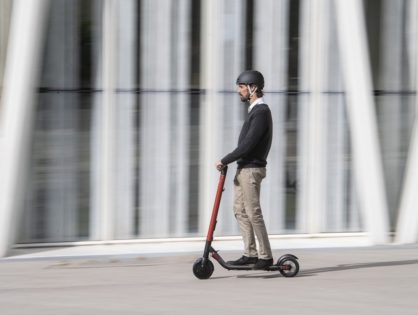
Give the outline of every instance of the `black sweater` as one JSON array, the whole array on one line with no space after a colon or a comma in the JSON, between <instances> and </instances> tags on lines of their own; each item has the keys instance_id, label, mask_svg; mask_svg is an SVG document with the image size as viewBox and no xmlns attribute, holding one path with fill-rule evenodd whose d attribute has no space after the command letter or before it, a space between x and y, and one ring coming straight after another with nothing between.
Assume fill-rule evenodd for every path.
<instances>
[{"instance_id":1,"label":"black sweater","mask_svg":"<svg viewBox=\"0 0 418 315\"><path fill-rule=\"evenodd\" d=\"M269 108L266 104L258 104L252 109L244 123L239 138L237 148L226 156L221 160L222 164L226 165L237 160L238 168L265 167L267 163L266 159L270 150L272 139L272 129L273 129L271 112Z\"/></svg>"}]
</instances>

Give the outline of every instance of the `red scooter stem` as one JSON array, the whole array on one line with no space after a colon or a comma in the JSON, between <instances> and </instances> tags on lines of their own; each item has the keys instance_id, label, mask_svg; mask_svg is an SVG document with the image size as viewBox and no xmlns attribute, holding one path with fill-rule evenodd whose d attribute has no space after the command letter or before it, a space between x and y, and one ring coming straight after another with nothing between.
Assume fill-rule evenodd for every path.
<instances>
[{"instance_id":1,"label":"red scooter stem","mask_svg":"<svg viewBox=\"0 0 418 315\"><path fill-rule=\"evenodd\" d=\"M224 166L221 170L221 173L219 181L215 200L212 212L211 219L207 236L206 241L210 242L213 240L213 236L217 221L217 217L221 199L223 190L224 190L224 185L227 172L228 166Z\"/></svg>"}]
</instances>

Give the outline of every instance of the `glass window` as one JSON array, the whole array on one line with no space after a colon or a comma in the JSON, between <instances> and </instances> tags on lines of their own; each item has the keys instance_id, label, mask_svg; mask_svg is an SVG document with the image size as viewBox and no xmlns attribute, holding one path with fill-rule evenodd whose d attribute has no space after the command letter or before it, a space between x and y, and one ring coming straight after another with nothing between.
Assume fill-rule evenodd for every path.
<instances>
[{"instance_id":1,"label":"glass window","mask_svg":"<svg viewBox=\"0 0 418 315\"><path fill-rule=\"evenodd\" d=\"M390 220L392 231L396 225L397 211L399 207L407 156L415 113L416 82L415 73L416 39L414 1L384 1L364 0L371 68L372 67L374 91L380 144L382 155L388 205L390 213Z\"/></svg>"},{"instance_id":2,"label":"glass window","mask_svg":"<svg viewBox=\"0 0 418 315\"><path fill-rule=\"evenodd\" d=\"M110 17L105 14L107 2L96 0L59 0L50 2L31 153L31 163L19 242L56 242L88 239L99 240L108 237L116 239L205 235L218 175L213 166L216 160L234 149L247 111L246 105L240 102L235 90L235 79L242 70L254 68L262 72L266 78L265 99L272 111L274 123L274 139L268 162L268 174L262 189L262 207L270 233L311 233L307 218L314 212L317 216L316 232L342 232L363 230L353 173L350 125L348 121L334 1L323 2L322 13L312 10L310 1L268 1L132 0L109 2L114 6ZM415 108L415 39L412 1L387 1L365 0L364 4L378 125L392 226L395 222ZM234 164L230 169L217 232L223 235L239 235L232 209ZM3 71L11 1L0 1L0 75ZM315 184L321 185L321 209L313 212L306 203ZM314 182L310 176L311 157L320 152L321 178ZM111 204L104 204L103 185L104 172L110 172L112 192ZM321 14L322 29L319 42L312 39L312 17ZM110 167L106 164L103 147L113 145ZM315 125L313 110L317 110L320 105L321 125ZM112 126L109 143L104 139L107 123ZM108 121L103 118L110 102L113 111ZM314 69L312 60L320 60L322 69ZM111 211L105 221L104 205ZM319 130L319 140L310 136ZM322 78L319 86L313 78Z\"/></svg>"},{"instance_id":3,"label":"glass window","mask_svg":"<svg viewBox=\"0 0 418 315\"><path fill-rule=\"evenodd\" d=\"M69 241L89 238L89 230L91 202L91 173L92 117L96 97L100 93L97 89L98 83L98 67L101 33L101 12L100 1L52 1L50 5L39 90L31 153L31 166L27 189L27 194L20 238L20 242L48 242Z\"/></svg>"}]
</instances>

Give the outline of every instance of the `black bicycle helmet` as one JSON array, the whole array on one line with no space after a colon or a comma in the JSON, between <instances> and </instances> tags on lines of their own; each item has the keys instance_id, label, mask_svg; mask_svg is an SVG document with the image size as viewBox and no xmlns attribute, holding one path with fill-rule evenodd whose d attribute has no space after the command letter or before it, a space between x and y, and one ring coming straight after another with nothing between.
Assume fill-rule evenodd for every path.
<instances>
[{"instance_id":1,"label":"black bicycle helmet","mask_svg":"<svg viewBox=\"0 0 418 315\"><path fill-rule=\"evenodd\" d=\"M254 70L246 70L239 75L236 81L236 85L241 84L249 85L253 84L257 86L260 91L264 88L264 78L262 74L258 71Z\"/></svg>"}]
</instances>

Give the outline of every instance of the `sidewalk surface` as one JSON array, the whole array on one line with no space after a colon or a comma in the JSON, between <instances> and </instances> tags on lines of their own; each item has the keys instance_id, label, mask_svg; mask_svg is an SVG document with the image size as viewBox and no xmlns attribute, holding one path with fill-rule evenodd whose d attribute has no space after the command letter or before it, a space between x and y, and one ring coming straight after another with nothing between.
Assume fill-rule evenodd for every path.
<instances>
[{"instance_id":1,"label":"sidewalk surface","mask_svg":"<svg viewBox=\"0 0 418 315\"><path fill-rule=\"evenodd\" d=\"M227 271L214 261L215 270L210 280L197 280L192 273L192 264L202 253L148 254L83 257L84 256L14 259L0 259L0 303L2 315L23 314L184 314L389 314L418 314L418 245L408 246L359 247L349 248L290 249L274 251L275 259L286 253L291 253L299 257L301 269L296 278L284 278L277 272L251 271ZM232 250L219 252L225 260L238 258L242 253Z\"/></svg>"}]
</instances>

